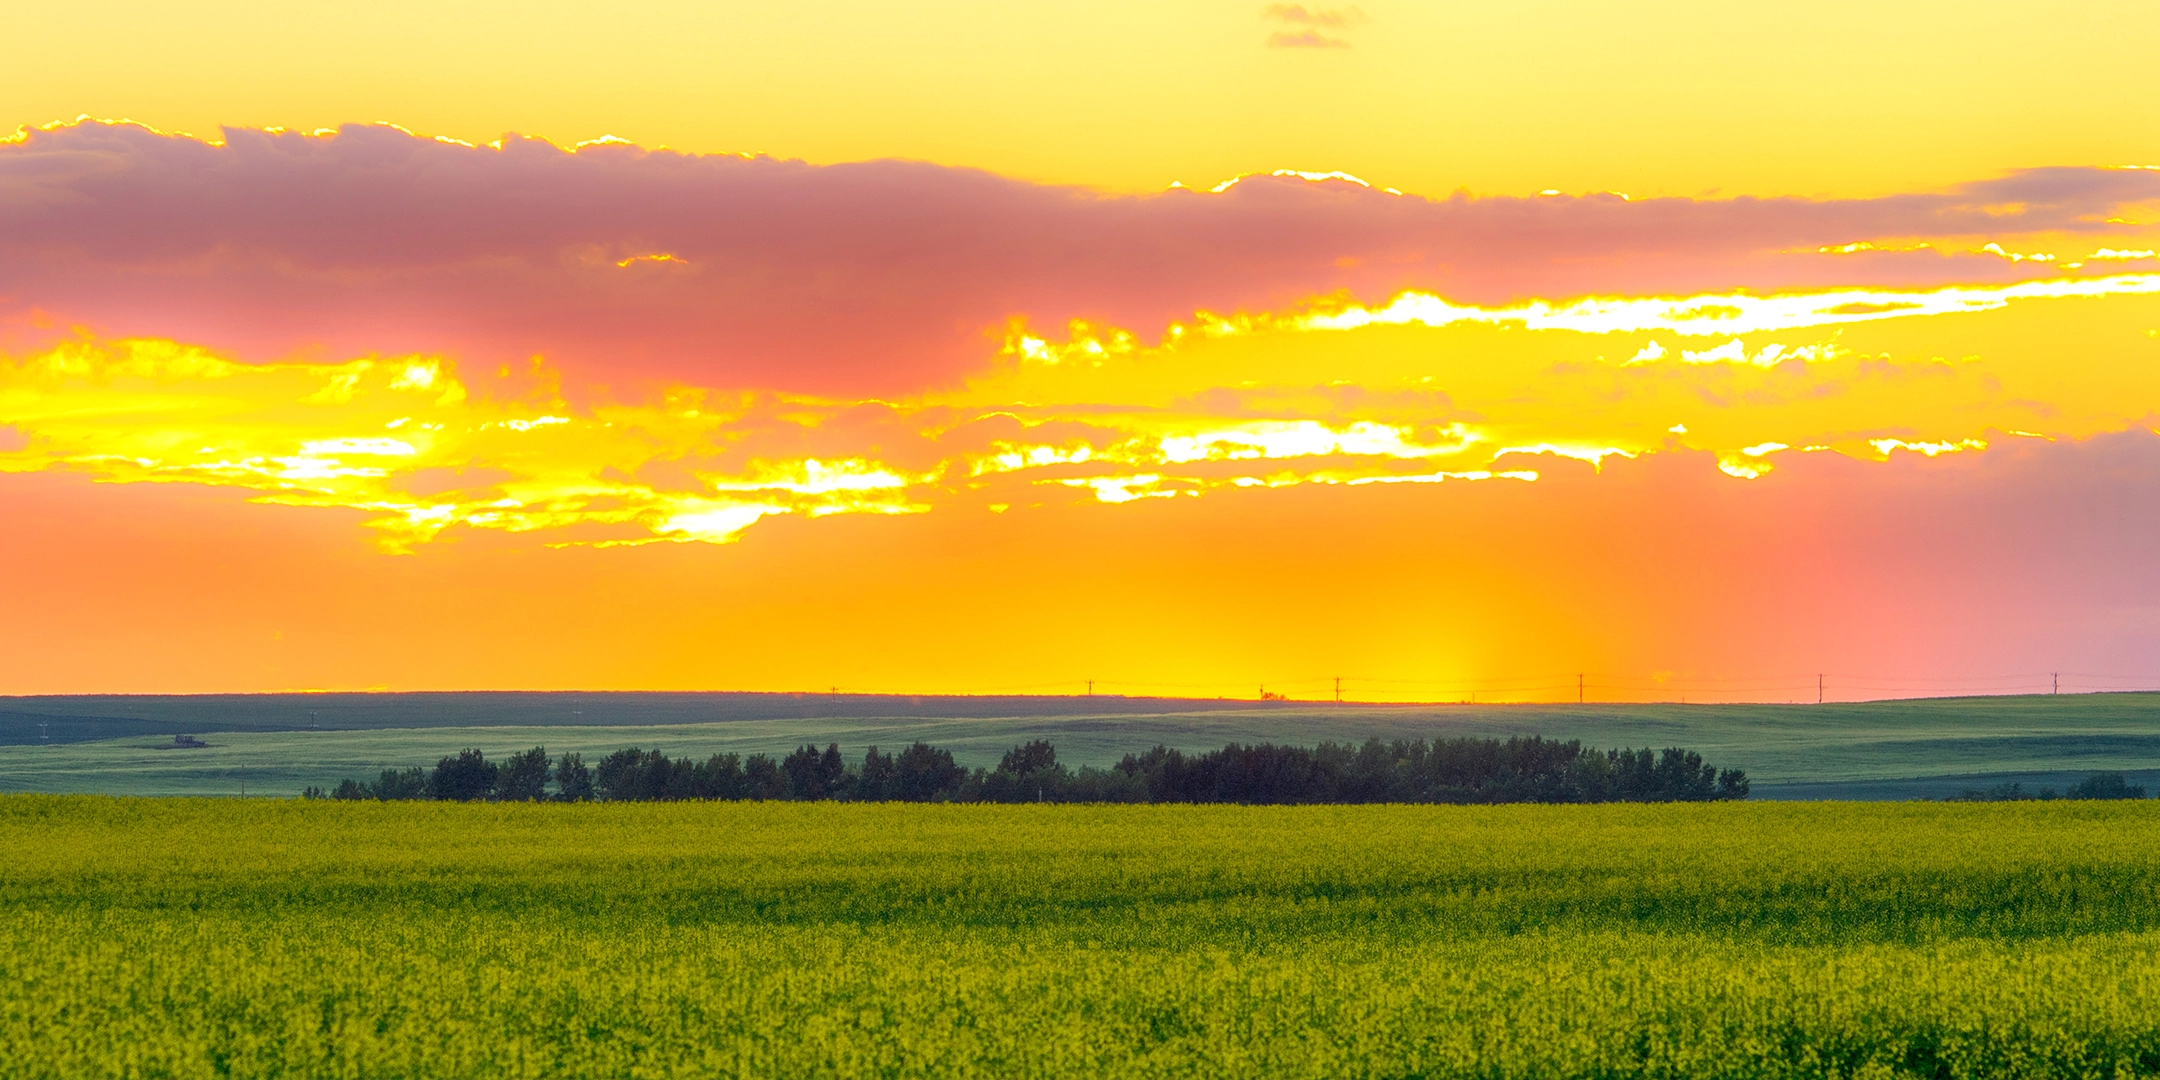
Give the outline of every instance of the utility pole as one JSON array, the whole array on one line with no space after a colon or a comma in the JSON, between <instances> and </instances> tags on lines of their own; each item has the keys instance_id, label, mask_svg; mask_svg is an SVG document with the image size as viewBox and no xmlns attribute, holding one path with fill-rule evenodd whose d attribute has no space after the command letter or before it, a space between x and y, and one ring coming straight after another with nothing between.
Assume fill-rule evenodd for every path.
<instances>
[{"instance_id":1,"label":"utility pole","mask_svg":"<svg viewBox=\"0 0 2160 1080\"><path fill-rule=\"evenodd\" d=\"M1584 674L1578 673L1578 704L1584 703Z\"/></svg>"},{"instance_id":2,"label":"utility pole","mask_svg":"<svg viewBox=\"0 0 2160 1080\"><path fill-rule=\"evenodd\" d=\"M1090 679L1087 682L1087 696L1092 697L1093 693L1094 680Z\"/></svg>"},{"instance_id":3,"label":"utility pole","mask_svg":"<svg viewBox=\"0 0 2160 1080\"><path fill-rule=\"evenodd\" d=\"M2055 673L2051 673L2052 685L2051 693L2059 695L2059 672Z\"/></svg>"},{"instance_id":4,"label":"utility pole","mask_svg":"<svg viewBox=\"0 0 2160 1080\"><path fill-rule=\"evenodd\" d=\"M1342 702L1341 678L1339 675L1334 678L1334 697L1337 704Z\"/></svg>"},{"instance_id":5,"label":"utility pole","mask_svg":"<svg viewBox=\"0 0 2160 1080\"><path fill-rule=\"evenodd\" d=\"M1818 704L1823 703L1824 697L1824 676L1818 673Z\"/></svg>"}]
</instances>

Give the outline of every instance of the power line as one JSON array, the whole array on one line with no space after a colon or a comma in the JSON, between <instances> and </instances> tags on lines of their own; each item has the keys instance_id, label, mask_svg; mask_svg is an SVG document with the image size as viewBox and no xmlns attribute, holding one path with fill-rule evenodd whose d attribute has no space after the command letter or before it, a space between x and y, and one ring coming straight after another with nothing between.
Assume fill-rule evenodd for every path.
<instances>
[{"instance_id":1,"label":"power line","mask_svg":"<svg viewBox=\"0 0 2160 1080\"><path fill-rule=\"evenodd\" d=\"M1347 703L1350 698L1396 700L1404 704L1452 702L1498 704L1564 700L1565 690L1574 689L1578 705L1586 705L1590 689L1601 691L1601 701L1647 703L1685 699L1696 702L1802 701L1811 689L1818 704L1828 703L1830 688L1839 689L1841 702L1867 700L1863 695L1896 695L1916 697L1983 696L2160 690L2160 675L2042 672L1975 675L1911 675L1815 673L1811 676L1765 674L1720 676L1577 671L1568 675L1521 675L1447 678L1336 675L1238 680L1245 689L1224 681L1076 679L958 692L959 696L1036 692L1054 694L1078 689L1091 698L1107 687L1113 694L1249 700L1255 684L1268 701L1301 699Z\"/></svg>"}]
</instances>

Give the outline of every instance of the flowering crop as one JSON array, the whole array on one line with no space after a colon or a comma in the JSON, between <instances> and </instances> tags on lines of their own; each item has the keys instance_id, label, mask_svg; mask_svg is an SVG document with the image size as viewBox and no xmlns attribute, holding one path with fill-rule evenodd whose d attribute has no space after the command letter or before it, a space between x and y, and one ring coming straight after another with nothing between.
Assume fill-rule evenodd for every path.
<instances>
[{"instance_id":1,"label":"flowering crop","mask_svg":"<svg viewBox=\"0 0 2160 1080\"><path fill-rule=\"evenodd\" d=\"M994 806L731 803L608 805L190 801L21 796L0 798L0 1074L19 1076L1032 1076L2148 1076L2160 1067L2160 817L2146 804L1726 804L1458 807Z\"/></svg>"}]
</instances>

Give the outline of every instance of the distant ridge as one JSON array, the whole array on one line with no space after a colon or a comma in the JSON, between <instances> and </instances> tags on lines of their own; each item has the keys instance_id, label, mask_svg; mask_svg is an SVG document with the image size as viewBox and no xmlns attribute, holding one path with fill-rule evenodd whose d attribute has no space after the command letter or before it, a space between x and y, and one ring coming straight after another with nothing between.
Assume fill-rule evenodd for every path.
<instances>
[{"instance_id":1,"label":"distant ridge","mask_svg":"<svg viewBox=\"0 0 2160 1080\"><path fill-rule=\"evenodd\" d=\"M941 719L984 719L1020 716L1145 714L1310 706L1305 702L1139 697L1120 695L909 695L718 691L415 691L172 695L58 695L0 697L0 746L39 743L39 723L49 724L49 741L68 742L202 730L258 732L497 726L633 726L740 721L933 717Z\"/></svg>"}]
</instances>

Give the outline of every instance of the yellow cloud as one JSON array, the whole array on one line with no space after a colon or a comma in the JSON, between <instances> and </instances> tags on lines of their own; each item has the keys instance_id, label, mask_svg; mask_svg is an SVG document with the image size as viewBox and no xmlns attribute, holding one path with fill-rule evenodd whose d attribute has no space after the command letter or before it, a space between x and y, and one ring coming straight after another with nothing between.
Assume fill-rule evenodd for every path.
<instances>
[{"instance_id":1,"label":"yellow cloud","mask_svg":"<svg viewBox=\"0 0 2160 1080\"><path fill-rule=\"evenodd\" d=\"M1455 304L1426 293L1404 292L1383 308L1352 305L1279 319L1279 326L1312 330L1344 330L1376 325L1420 325L1436 327L1465 323L1512 324L1539 330L1567 330L1594 334L1658 330L1694 335L1742 334L1849 324L1884 319L1993 310L2020 299L2148 295L2160 293L2160 275L2146 274L2034 281L1998 286L1956 286L1920 291L1853 289L1766 296L1736 293L1670 298L1591 298L1560 304L1541 301L1497 308ZM1225 320L1207 325L1210 333L1246 332L1253 324Z\"/></svg>"},{"instance_id":2,"label":"yellow cloud","mask_svg":"<svg viewBox=\"0 0 2160 1080\"><path fill-rule=\"evenodd\" d=\"M1932 456L1984 448L1996 432L2071 439L2141 423L2160 394L2148 331L2160 314L2160 274L1953 288L1615 299L1483 309L1410 293L1375 310L1336 303L1291 312L1196 316L1152 346L1119 329L1076 323L1061 341L1015 326L1000 361L967 385L888 402L782 396L676 385L639 401L566 401L547 366L471 381L443 357L370 357L339 363L243 364L171 341L77 339L0 366L0 470L72 469L106 482L183 482L242 488L264 503L361 510L390 550L406 550L454 527L529 533L549 544L725 542L772 515L889 514L1078 498L1110 503L1286 485L1534 482L1556 457L1590 464L1676 449L1708 451L1727 475L1755 479L1794 446L1878 462L1900 452Z\"/></svg>"}]
</instances>

